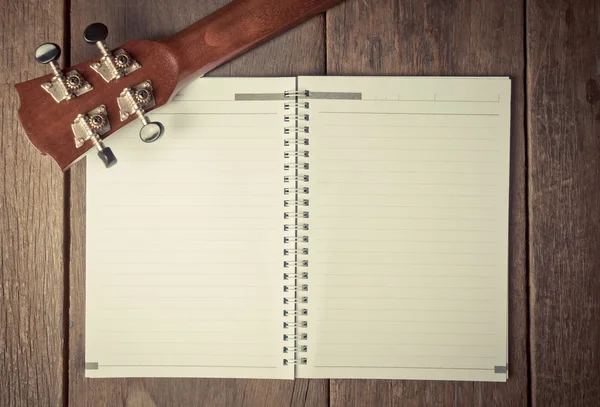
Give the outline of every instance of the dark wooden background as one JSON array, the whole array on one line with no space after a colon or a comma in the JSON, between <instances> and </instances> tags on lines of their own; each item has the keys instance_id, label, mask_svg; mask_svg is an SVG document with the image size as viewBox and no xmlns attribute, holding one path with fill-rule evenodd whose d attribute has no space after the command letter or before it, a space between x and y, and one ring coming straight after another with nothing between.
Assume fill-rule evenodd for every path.
<instances>
[{"instance_id":1,"label":"dark wooden background","mask_svg":"<svg viewBox=\"0 0 600 407\"><path fill-rule=\"evenodd\" d=\"M225 4L229 0L0 0L0 406L146 407L161 406L368 406L600 406L600 89L600 1L589 0L351 0L211 73L217 76L376 75L510 75L513 80L512 158L510 236L510 379L506 384L372 380L297 380L144 379L84 380L84 297L85 165L81 162L65 174L29 144L17 121L18 100L12 84L47 73L33 61L32 53L41 42L52 41L63 45L63 62L70 65L98 54L82 40L84 26L98 20L109 25L109 45L116 46L130 39L157 38L169 35Z\"/></svg>"}]
</instances>

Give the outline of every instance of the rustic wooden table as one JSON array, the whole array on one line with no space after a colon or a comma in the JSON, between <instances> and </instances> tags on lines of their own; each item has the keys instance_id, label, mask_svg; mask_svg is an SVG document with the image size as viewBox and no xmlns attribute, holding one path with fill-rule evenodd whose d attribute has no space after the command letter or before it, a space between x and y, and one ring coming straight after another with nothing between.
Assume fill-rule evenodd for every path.
<instances>
[{"instance_id":1,"label":"rustic wooden table","mask_svg":"<svg viewBox=\"0 0 600 407\"><path fill-rule=\"evenodd\" d=\"M600 3L594 0L351 0L211 73L216 76L333 75L511 75L513 82L512 158L510 232L510 379L506 384L359 380L303 380L289 381L196 379L142 379L84 380L84 281L85 165L81 162L66 174L29 144L17 121L18 100L12 84L47 73L32 60L35 47L46 40L63 44L63 62L69 64L93 57L98 50L85 44L81 34L86 25L100 20L109 26L109 45L115 46L129 39L157 38L169 35L225 4L229 0L93 0L1 0L0 15L0 407L33 406L116 406L139 407L162 406L490 406L494 405L577 406L600 406L600 92L595 81L600 81Z\"/></svg>"}]
</instances>

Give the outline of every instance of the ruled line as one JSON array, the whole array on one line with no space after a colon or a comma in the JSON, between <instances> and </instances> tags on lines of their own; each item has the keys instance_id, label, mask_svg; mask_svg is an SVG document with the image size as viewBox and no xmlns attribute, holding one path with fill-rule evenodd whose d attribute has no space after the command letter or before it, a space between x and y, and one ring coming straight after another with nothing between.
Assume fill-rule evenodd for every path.
<instances>
[{"instance_id":1,"label":"ruled line","mask_svg":"<svg viewBox=\"0 0 600 407\"><path fill-rule=\"evenodd\" d=\"M194 341L180 341L176 340L170 341L146 341L142 340L130 341L114 341L108 340L104 343L121 344L136 344L134 345L143 344L193 344L216 345L228 344L251 345L264 345L264 342L254 342L224 341L216 342Z\"/></svg>"},{"instance_id":2,"label":"ruled line","mask_svg":"<svg viewBox=\"0 0 600 407\"><path fill-rule=\"evenodd\" d=\"M192 364L188 365L164 364L105 364L103 363L99 365L100 369L104 367L149 367L158 368L162 367L191 368L230 368L234 369L243 368L247 368L252 369L256 368L261 369L274 369L279 368L275 366L271 366L255 365L256 364L248 365L196 365ZM98 370L96 369L90 369L93 370Z\"/></svg>"},{"instance_id":3,"label":"ruled line","mask_svg":"<svg viewBox=\"0 0 600 407\"><path fill-rule=\"evenodd\" d=\"M413 369L417 370L421 369L426 370L450 370L473 371L494 371L493 367L492 369L483 368L466 368L444 367L426 367L404 366L388 366L374 365L376 366L368 365L344 365L340 364L338 365L314 365L314 367L321 368L355 368L384 369Z\"/></svg>"},{"instance_id":4,"label":"ruled line","mask_svg":"<svg viewBox=\"0 0 600 407\"><path fill-rule=\"evenodd\" d=\"M485 187L494 187L498 185L494 184L466 183L452 183L448 182L442 183L421 183L399 182L389 181L391 182L359 181L334 181L328 180L326 181L312 181L312 183L333 185L337 184L348 185L397 185L420 186L441 186L445 187L458 186Z\"/></svg>"},{"instance_id":5,"label":"ruled line","mask_svg":"<svg viewBox=\"0 0 600 407\"><path fill-rule=\"evenodd\" d=\"M470 347L489 348L493 349L497 347L492 345L472 344L434 344L412 343L400 343L400 345L405 346L422 346L445 347ZM316 343L320 345L332 345L336 346L343 345L349 345L374 346L392 346L397 344L393 342L325 342L317 341Z\"/></svg>"},{"instance_id":6,"label":"ruled line","mask_svg":"<svg viewBox=\"0 0 600 407\"><path fill-rule=\"evenodd\" d=\"M377 298L368 297L352 296L341 297L339 296L316 296L313 298L320 299L352 299L383 300L381 299L390 300L434 300L457 301L466 301L489 302L495 302L495 300L488 298L463 298L441 297L401 297L403 296L395 297L387 297L377 296Z\"/></svg>"},{"instance_id":7,"label":"ruled line","mask_svg":"<svg viewBox=\"0 0 600 407\"><path fill-rule=\"evenodd\" d=\"M397 135L387 136L358 136L352 135L351 138L359 140L384 139L412 140L451 140L449 141L458 140L479 140L494 141L498 141L498 139L494 137L490 137L486 136L482 137L474 136L476 137L457 137L450 135L443 137L419 136L417 137L411 136L409 137ZM327 133L325 134L320 134L319 137L321 139L340 139L342 138L347 139L350 137L347 135L334 135L331 133Z\"/></svg>"},{"instance_id":8,"label":"ruled line","mask_svg":"<svg viewBox=\"0 0 600 407\"><path fill-rule=\"evenodd\" d=\"M377 152L400 151L441 151L445 152L449 151L472 152L496 152L501 151L498 149L476 149L458 148L456 149L450 148L389 148L385 149L371 148L356 147L358 148L342 147L338 147L334 149L337 151L372 151Z\"/></svg>"},{"instance_id":9,"label":"ruled line","mask_svg":"<svg viewBox=\"0 0 600 407\"><path fill-rule=\"evenodd\" d=\"M367 196L406 197L441 197L464 198L497 198L493 195L481 195L447 194L424 194L420 193L416 194L410 193L403 194L393 193L370 193L366 194L350 193L338 192L340 193L333 192L329 192L326 190L318 192L321 196L354 196L363 197Z\"/></svg>"},{"instance_id":10,"label":"ruled line","mask_svg":"<svg viewBox=\"0 0 600 407\"><path fill-rule=\"evenodd\" d=\"M467 126L469 127L461 126L435 126L413 125L375 125L369 124L365 125L355 124L340 124L338 125L323 125L323 127L364 127L375 128L380 127L403 128L441 128L464 129L490 129L499 128L496 126Z\"/></svg>"},{"instance_id":11,"label":"ruled line","mask_svg":"<svg viewBox=\"0 0 600 407\"><path fill-rule=\"evenodd\" d=\"M496 218L487 218L465 217L416 217L408 216L410 217L390 216L369 216L371 217L363 216L355 216L351 217L343 216L332 216L328 215L326 219L355 219L353 220L362 219L399 219L422 220L468 220L491 221L496 221Z\"/></svg>"},{"instance_id":12,"label":"ruled line","mask_svg":"<svg viewBox=\"0 0 600 407\"><path fill-rule=\"evenodd\" d=\"M365 173L388 174L439 174L462 175L500 175L496 172L487 172L465 171L460 172L454 171L428 171L406 170L401 171L389 170L377 170L355 169L341 170L337 169L333 170L321 169L320 172L323 173L340 173L344 174L351 173Z\"/></svg>"},{"instance_id":13,"label":"ruled line","mask_svg":"<svg viewBox=\"0 0 600 407\"><path fill-rule=\"evenodd\" d=\"M324 312L333 311L346 312L350 310L353 311L398 311L421 312L450 312L473 313L480 313L491 314L495 311L487 310L481 310L459 309L430 309L408 308L403 307L387 308L338 308L320 307L315 310ZM429 320L424 322L430 322Z\"/></svg>"},{"instance_id":14,"label":"ruled line","mask_svg":"<svg viewBox=\"0 0 600 407\"><path fill-rule=\"evenodd\" d=\"M340 357L355 358L356 356L365 357L380 357L389 356L412 357L433 358L456 359L475 359L490 360L497 359L493 356L469 356L463 355L459 356L453 355L443 355L421 354L388 354L384 355L370 354L355 354L335 353L321 354L317 353L314 358L318 358L318 354L322 357L330 357L328 358Z\"/></svg>"},{"instance_id":15,"label":"ruled line","mask_svg":"<svg viewBox=\"0 0 600 407\"><path fill-rule=\"evenodd\" d=\"M175 112L171 111L169 112L161 111L157 111L152 113L152 115L158 115L173 116L171 115L180 116L184 115L193 116L210 116L214 115L219 116L225 115L229 117L239 115L265 116L272 115L277 115L281 113L275 112ZM232 127L230 126L219 126L222 127Z\"/></svg>"},{"instance_id":16,"label":"ruled line","mask_svg":"<svg viewBox=\"0 0 600 407\"><path fill-rule=\"evenodd\" d=\"M420 285L396 284L376 285L354 284L318 284L317 287L322 287L326 285L327 289L334 288L396 288L411 289L416 288L439 289L443 289L478 290L491 290L496 288L494 286L480 287L469 287L462 285L439 285L439 286L428 284Z\"/></svg>"},{"instance_id":17,"label":"ruled line","mask_svg":"<svg viewBox=\"0 0 600 407\"><path fill-rule=\"evenodd\" d=\"M340 208L338 207L351 208L365 208L369 209L374 208L399 208L440 209L494 209L494 206L460 206L440 205L436 206L428 205L394 205L376 204L368 205L346 204L317 204L311 206L316 207L333 207Z\"/></svg>"},{"instance_id":18,"label":"ruled line","mask_svg":"<svg viewBox=\"0 0 600 407\"><path fill-rule=\"evenodd\" d=\"M370 265L382 264L393 265L402 265L425 266L450 266L473 267L497 267L497 264L470 264L450 263L446 262L442 263L434 263L412 262L413 263L405 262L377 262L379 261L360 262L356 261L352 262L343 262L321 261L314 261L314 263L319 264L334 264L357 265L355 264Z\"/></svg>"},{"instance_id":19,"label":"ruled line","mask_svg":"<svg viewBox=\"0 0 600 407\"><path fill-rule=\"evenodd\" d=\"M362 115L405 115L428 116L494 116L496 117L501 115L498 113L453 113L431 112L363 112L355 111L351 112L345 111L320 111L317 113L326 114L339 114Z\"/></svg>"},{"instance_id":20,"label":"ruled line","mask_svg":"<svg viewBox=\"0 0 600 407\"><path fill-rule=\"evenodd\" d=\"M355 242L375 242L398 243L458 243L481 244L492 244L497 242L495 241L485 241L477 240L479 241L465 240L413 240L391 239L384 239L360 238L326 238L314 237L313 240L318 240L332 242L342 241Z\"/></svg>"}]
</instances>

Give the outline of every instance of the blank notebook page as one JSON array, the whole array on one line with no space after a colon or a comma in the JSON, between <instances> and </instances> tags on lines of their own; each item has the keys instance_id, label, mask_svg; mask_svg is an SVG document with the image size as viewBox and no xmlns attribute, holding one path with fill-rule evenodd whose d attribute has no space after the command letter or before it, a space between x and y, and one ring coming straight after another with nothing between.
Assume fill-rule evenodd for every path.
<instances>
[{"instance_id":1,"label":"blank notebook page","mask_svg":"<svg viewBox=\"0 0 600 407\"><path fill-rule=\"evenodd\" d=\"M294 378L293 366L283 366L282 286L283 282L283 151L282 130L284 113L282 100L266 101L235 101L235 93L282 93L296 86L293 78L264 79L201 79L192 83L168 105L149 115L165 124L166 134L154 144L145 144L138 139L139 123L131 124L106 140L120 162L107 171L92 152L87 162L86 377L142 376Z\"/></svg>"},{"instance_id":2,"label":"blank notebook page","mask_svg":"<svg viewBox=\"0 0 600 407\"><path fill-rule=\"evenodd\" d=\"M308 366L299 366L298 377L429 379L505 381L507 374L508 215L510 120L510 80L506 78L472 78L300 77L299 90L310 90L310 200L308 328Z\"/></svg>"}]
</instances>

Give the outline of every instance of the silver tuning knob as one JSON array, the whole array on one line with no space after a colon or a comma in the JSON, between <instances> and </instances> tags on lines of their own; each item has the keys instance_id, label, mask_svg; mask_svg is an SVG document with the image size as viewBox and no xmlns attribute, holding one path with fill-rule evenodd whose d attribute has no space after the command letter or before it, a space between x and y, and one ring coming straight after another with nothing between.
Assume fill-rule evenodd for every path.
<instances>
[{"instance_id":1,"label":"silver tuning knob","mask_svg":"<svg viewBox=\"0 0 600 407\"><path fill-rule=\"evenodd\" d=\"M141 121L143 125L139 133L140 138L143 142L150 143L158 140L164 133L164 126L159 122L150 121L146 115L146 111L156 104L151 81L149 80L136 86L125 88L117 99L120 110L120 117L122 121L127 120L132 114L136 114Z\"/></svg>"},{"instance_id":2,"label":"silver tuning knob","mask_svg":"<svg viewBox=\"0 0 600 407\"><path fill-rule=\"evenodd\" d=\"M35 54L35 58L38 63L49 65L54 75L49 83L42 83L42 88L48 92L55 100L56 102L60 102L64 100L69 100L76 96L82 95L94 88L85 80L81 74L74 69L64 75L57 61L61 54L61 50L59 46L53 43L44 43L37 48Z\"/></svg>"}]
</instances>

